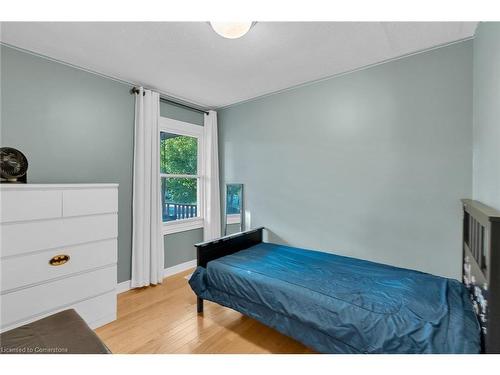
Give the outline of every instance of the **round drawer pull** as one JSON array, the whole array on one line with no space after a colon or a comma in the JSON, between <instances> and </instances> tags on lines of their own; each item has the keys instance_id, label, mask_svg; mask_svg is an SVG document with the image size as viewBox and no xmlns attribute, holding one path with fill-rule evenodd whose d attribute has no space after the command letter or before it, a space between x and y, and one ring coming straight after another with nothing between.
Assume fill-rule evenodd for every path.
<instances>
[{"instance_id":1,"label":"round drawer pull","mask_svg":"<svg viewBox=\"0 0 500 375\"><path fill-rule=\"evenodd\" d=\"M53 257L49 260L49 264L52 266L58 266L62 265L66 263L70 260L70 256L65 254L61 254Z\"/></svg>"}]
</instances>

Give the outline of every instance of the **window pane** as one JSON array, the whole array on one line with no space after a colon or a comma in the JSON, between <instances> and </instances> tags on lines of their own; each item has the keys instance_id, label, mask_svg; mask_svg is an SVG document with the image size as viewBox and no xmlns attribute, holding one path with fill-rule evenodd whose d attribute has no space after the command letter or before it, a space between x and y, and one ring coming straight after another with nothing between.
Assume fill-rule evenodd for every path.
<instances>
[{"instance_id":1,"label":"window pane","mask_svg":"<svg viewBox=\"0 0 500 375\"><path fill-rule=\"evenodd\" d=\"M161 173L172 174L197 174L197 139L194 137L183 136L164 132L160 132L160 169Z\"/></svg>"},{"instance_id":2,"label":"window pane","mask_svg":"<svg viewBox=\"0 0 500 375\"><path fill-rule=\"evenodd\" d=\"M197 200L197 178L186 178L162 177L162 216L164 222L198 217Z\"/></svg>"}]
</instances>

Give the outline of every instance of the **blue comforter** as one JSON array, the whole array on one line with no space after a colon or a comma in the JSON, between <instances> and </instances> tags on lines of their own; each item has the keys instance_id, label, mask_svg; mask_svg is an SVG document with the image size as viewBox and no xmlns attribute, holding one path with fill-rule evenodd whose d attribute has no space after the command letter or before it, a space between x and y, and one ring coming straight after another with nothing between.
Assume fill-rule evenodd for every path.
<instances>
[{"instance_id":1,"label":"blue comforter","mask_svg":"<svg viewBox=\"0 0 500 375\"><path fill-rule=\"evenodd\" d=\"M198 267L189 282L195 293L200 297L234 309L302 342L311 348L324 353L478 353L480 349L479 325L476 318L466 289L460 282L419 272L347 257L268 243L262 243L247 249L209 262L207 268Z\"/></svg>"}]
</instances>

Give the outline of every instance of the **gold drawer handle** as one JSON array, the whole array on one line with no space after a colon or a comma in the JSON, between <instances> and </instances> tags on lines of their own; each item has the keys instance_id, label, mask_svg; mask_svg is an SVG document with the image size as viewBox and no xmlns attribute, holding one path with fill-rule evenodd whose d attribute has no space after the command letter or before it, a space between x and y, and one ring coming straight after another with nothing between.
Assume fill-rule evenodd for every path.
<instances>
[{"instance_id":1,"label":"gold drawer handle","mask_svg":"<svg viewBox=\"0 0 500 375\"><path fill-rule=\"evenodd\" d=\"M49 260L49 264L52 266L58 266L62 265L66 263L70 260L70 256L65 254L61 254L53 257Z\"/></svg>"}]
</instances>

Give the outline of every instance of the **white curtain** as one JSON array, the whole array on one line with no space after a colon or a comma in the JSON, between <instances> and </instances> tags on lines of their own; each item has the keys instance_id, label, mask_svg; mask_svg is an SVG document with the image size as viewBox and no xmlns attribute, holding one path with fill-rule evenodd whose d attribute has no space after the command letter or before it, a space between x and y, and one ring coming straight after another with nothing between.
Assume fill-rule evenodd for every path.
<instances>
[{"instance_id":1,"label":"white curtain","mask_svg":"<svg viewBox=\"0 0 500 375\"><path fill-rule=\"evenodd\" d=\"M204 203L204 240L210 240L221 236L221 231L220 193L219 180L218 147L217 122L217 112L213 111L209 111L204 117L204 134L205 144L204 157L205 165L204 194L205 198Z\"/></svg>"},{"instance_id":2,"label":"white curtain","mask_svg":"<svg viewBox=\"0 0 500 375\"><path fill-rule=\"evenodd\" d=\"M134 163L133 188L133 230L132 263L132 274L131 287L140 287L162 282L164 265L164 248L162 230L160 172L159 121L159 94L151 91L140 88L136 95L135 116Z\"/></svg>"}]
</instances>

